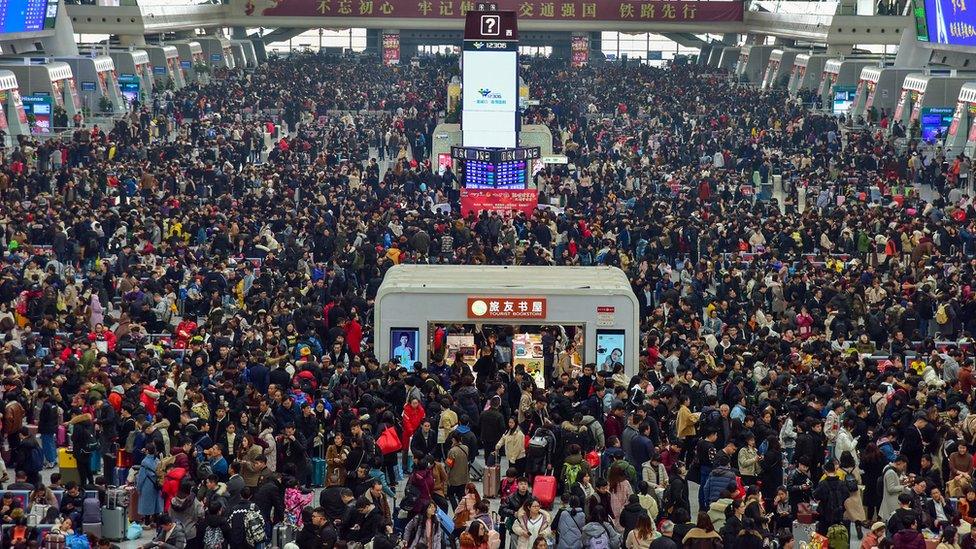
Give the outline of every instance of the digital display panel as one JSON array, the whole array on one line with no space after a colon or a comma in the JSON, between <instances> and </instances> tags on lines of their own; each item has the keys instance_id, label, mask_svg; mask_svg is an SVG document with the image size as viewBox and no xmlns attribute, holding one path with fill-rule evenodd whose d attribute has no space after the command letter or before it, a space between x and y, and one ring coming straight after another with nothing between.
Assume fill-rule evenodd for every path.
<instances>
[{"instance_id":1,"label":"digital display panel","mask_svg":"<svg viewBox=\"0 0 976 549\"><path fill-rule=\"evenodd\" d=\"M34 32L53 28L58 11L57 0L0 0L0 33Z\"/></svg>"},{"instance_id":2,"label":"digital display panel","mask_svg":"<svg viewBox=\"0 0 976 549\"><path fill-rule=\"evenodd\" d=\"M921 131L921 136L924 141L931 141L937 138L944 137L948 129L952 122L955 110L949 107L922 108L920 127Z\"/></svg>"},{"instance_id":3,"label":"digital display panel","mask_svg":"<svg viewBox=\"0 0 976 549\"><path fill-rule=\"evenodd\" d=\"M418 360L419 329L412 327L408 328L390 328L390 360L409 371L413 370L414 363Z\"/></svg>"},{"instance_id":4,"label":"digital display panel","mask_svg":"<svg viewBox=\"0 0 976 549\"><path fill-rule=\"evenodd\" d=\"M597 330L596 339L596 357L597 371L612 371L617 364L623 364L625 353L625 332L622 330Z\"/></svg>"},{"instance_id":5,"label":"digital display panel","mask_svg":"<svg viewBox=\"0 0 976 549\"><path fill-rule=\"evenodd\" d=\"M967 9L965 3L958 0L918 0L913 5L913 12L916 22L916 35L919 40L942 44L966 46L976 46L976 11Z\"/></svg>"},{"instance_id":6,"label":"digital display panel","mask_svg":"<svg viewBox=\"0 0 976 549\"><path fill-rule=\"evenodd\" d=\"M496 163L474 160L464 161L463 177L465 188L494 189L525 189L527 180L527 161L521 160Z\"/></svg>"},{"instance_id":7,"label":"digital display panel","mask_svg":"<svg viewBox=\"0 0 976 549\"><path fill-rule=\"evenodd\" d=\"M850 109L856 96L856 88L854 87L834 86L833 111L834 114L846 114Z\"/></svg>"},{"instance_id":8,"label":"digital display panel","mask_svg":"<svg viewBox=\"0 0 976 549\"><path fill-rule=\"evenodd\" d=\"M466 42L463 53L462 102L462 142L465 147L492 147L513 148L517 146L516 117L518 106L517 51L505 42Z\"/></svg>"}]
</instances>

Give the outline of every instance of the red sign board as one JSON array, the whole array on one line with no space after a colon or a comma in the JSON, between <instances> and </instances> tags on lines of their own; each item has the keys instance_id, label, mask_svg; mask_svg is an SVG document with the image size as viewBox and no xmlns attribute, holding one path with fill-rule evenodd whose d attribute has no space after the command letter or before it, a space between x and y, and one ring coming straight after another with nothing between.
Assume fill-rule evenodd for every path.
<instances>
[{"instance_id":1,"label":"red sign board","mask_svg":"<svg viewBox=\"0 0 976 549\"><path fill-rule=\"evenodd\" d=\"M383 61L384 65L395 65L399 63L400 59L400 35L397 33L384 33L382 36L382 43Z\"/></svg>"},{"instance_id":2,"label":"red sign board","mask_svg":"<svg viewBox=\"0 0 976 549\"><path fill-rule=\"evenodd\" d=\"M485 318L496 319L546 319L547 302L546 298L536 297L488 296L486 297L468 297L467 302L467 317L473 319L481 319Z\"/></svg>"},{"instance_id":3,"label":"red sign board","mask_svg":"<svg viewBox=\"0 0 976 549\"><path fill-rule=\"evenodd\" d=\"M538 203L538 191L534 189L513 190L509 189L469 189L465 188L460 190L461 213L465 218L470 211L477 214L482 211L511 212L521 212L529 216L533 215Z\"/></svg>"},{"instance_id":4,"label":"red sign board","mask_svg":"<svg viewBox=\"0 0 976 549\"><path fill-rule=\"evenodd\" d=\"M652 21L669 22L690 21L703 22L726 21L743 21L743 2L738 0L688 1L632 1L606 0L579 1L521 0L498 0L498 10L513 10L520 20L598 21ZM247 0L244 6L244 14L249 15L308 17L351 17L449 19L459 19L475 9L476 2L472 0L276 0L273 6L261 8L271 2L259 0Z\"/></svg>"},{"instance_id":5,"label":"red sign board","mask_svg":"<svg viewBox=\"0 0 976 549\"><path fill-rule=\"evenodd\" d=\"M589 37L585 36L572 36L571 41L571 65L574 67L582 67L588 65L589 55Z\"/></svg>"}]
</instances>

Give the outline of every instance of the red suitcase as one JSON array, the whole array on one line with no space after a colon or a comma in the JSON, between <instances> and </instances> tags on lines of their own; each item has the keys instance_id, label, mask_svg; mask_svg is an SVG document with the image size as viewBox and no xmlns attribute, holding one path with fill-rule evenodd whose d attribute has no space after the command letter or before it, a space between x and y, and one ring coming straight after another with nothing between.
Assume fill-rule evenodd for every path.
<instances>
[{"instance_id":1,"label":"red suitcase","mask_svg":"<svg viewBox=\"0 0 976 549\"><path fill-rule=\"evenodd\" d=\"M535 478L532 489L533 496L537 499L544 508L551 509L553 503L557 492L557 481L555 477L551 476L540 475Z\"/></svg>"}]
</instances>

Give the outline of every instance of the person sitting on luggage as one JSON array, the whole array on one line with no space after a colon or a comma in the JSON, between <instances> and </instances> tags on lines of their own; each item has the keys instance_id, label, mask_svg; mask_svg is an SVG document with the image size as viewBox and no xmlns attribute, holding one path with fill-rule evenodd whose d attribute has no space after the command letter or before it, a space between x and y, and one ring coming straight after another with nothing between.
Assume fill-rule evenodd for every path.
<instances>
[{"instance_id":1,"label":"person sitting on luggage","mask_svg":"<svg viewBox=\"0 0 976 549\"><path fill-rule=\"evenodd\" d=\"M76 482L72 481L67 484L65 491L62 495L61 501L59 509L62 517L70 519L74 523L80 524L83 512L84 494L80 489Z\"/></svg>"},{"instance_id":2,"label":"person sitting on luggage","mask_svg":"<svg viewBox=\"0 0 976 549\"><path fill-rule=\"evenodd\" d=\"M18 510L17 516L23 516L24 512L21 500L15 498L11 492L6 492L0 500L0 521L4 524L13 524L16 518L15 513Z\"/></svg>"}]
</instances>

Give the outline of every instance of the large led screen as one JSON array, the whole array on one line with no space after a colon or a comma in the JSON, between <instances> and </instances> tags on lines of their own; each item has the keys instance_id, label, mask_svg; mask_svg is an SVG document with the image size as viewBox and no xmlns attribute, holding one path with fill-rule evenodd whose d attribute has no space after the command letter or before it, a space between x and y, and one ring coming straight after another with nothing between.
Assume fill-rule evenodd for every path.
<instances>
[{"instance_id":1,"label":"large led screen","mask_svg":"<svg viewBox=\"0 0 976 549\"><path fill-rule=\"evenodd\" d=\"M57 0L0 0L0 34L18 33L40 31L53 28L58 10Z\"/></svg>"},{"instance_id":2,"label":"large led screen","mask_svg":"<svg viewBox=\"0 0 976 549\"><path fill-rule=\"evenodd\" d=\"M518 102L517 69L517 51L464 51L463 64L463 110L470 111L514 112L517 108Z\"/></svg>"},{"instance_id":3,"label":"large led screen","mask_svg":"<svg viewBox=\"0 0 976 549\"><path fill-rule=\"evenodd\" d=\"M916 31L919 39L934 43L965 46L976 46L976 11L966 9L965 2L958 0L919 0L913 5L916 18ZM924 11L924 25L919 20ZM919 2L923 10L919 9Z\"/></svg>"}]
</instances>

